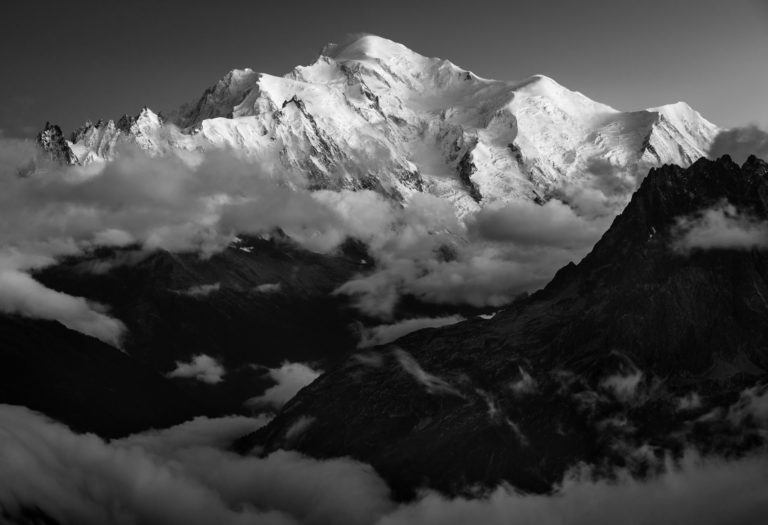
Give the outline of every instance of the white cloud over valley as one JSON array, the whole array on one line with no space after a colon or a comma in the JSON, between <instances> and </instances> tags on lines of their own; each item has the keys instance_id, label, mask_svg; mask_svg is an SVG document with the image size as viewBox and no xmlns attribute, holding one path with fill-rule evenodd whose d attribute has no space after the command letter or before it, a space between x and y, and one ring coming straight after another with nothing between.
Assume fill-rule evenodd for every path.
<instances>
[{"instance_id":1,"label":"white cloud over valley","mask_svg":"<svg viewBox=\"0 0 768 525\"><path fill-rule=\"evenodd\" d=\"M580 469L567 476L561 487L552 495L524 495L502 485L485 497L452 499L426 491L411 503L394 503L387 487L370 466L344 458L319 461L281 450L265 457L240 456L226 450L232 441L263 426L268 419L237 416L213 419L201 417L169 429L138 434L110 443L90 434L76 434L60 424L21 407L0 405L0 511L13 518L32 507L58 522L88 525L108 525L124 523L159 524L232 524L385 525L475 523L524 525L557 524L613 525L630 521L641 525L661 523L696 523L700 525L761 524L768 510L768 456L763 452L740 459L706 459L691 451L679 461L664 461L662 474L639 481L618 470L614 480L593 479L589 469Z\"/></svg>"},{"instance_id":2,"label":"white cloud over valley","mask_svg":"<svg viewBox=\"0 0 768 525\"><path fill-rule=\"evenodd\" d=\"M188 363L177 361L175 369L167 374L167 377L174 378L191 378L209 384L216 384L222 381L226 372L223 366L213 357L203 354L199 354L192 357Z\"/></svg>"},{"instance_id":3,"label":"white cloud over valley","mask_svg":"<svg viewBox=\"0 0 768 525\"><path fill-rule=\"evenodd\" d=\"M270 407L274 409L279 409L299 392L303 388L315 380L322 372L302 363L292 363L286 362L277 368L269 369L268 374L275 384L266 390L261 396L252 398L245 403L253 408L266 407Z\"/></svg>"},{"instance_id":4,"label":"white cloud over valley","mask_svg":"<svg viewBox=\"0 0 768 525\"><path fill-rule=\"evenodd\" d=\"M768 248L768 222L756 220L741 212L728 202L723 202L718 205L702 211L694 216L682 217L677 220L677 238L674 245L678 250L687 251L698 249L740 249L747 250L755 248L764 249Z\"/></svg>"},{"instance_id":5,"label":"white cloud over valley","mask_svg":"<svg viewBox=\"0 0 768 525\"><path fill-rule=\"evenodd\" d=\"M350 296L365 314L390 320L402 295L410 295L427 302L495 306L510 302L517 294L543 286L561 266L583 257L605 229L625 195L604 180L616 175L601 173L590 187L594 195L603 196L599 213L571 192L540 205L524 201L496 204L459 220L451 203L427 193L413 193L401 204L370 191L304 191L305 179L274 162L246 160L227 150L151 157L142 151L126 148L110 163L64 167L36 159L38 169L22 177L17 174L36 156L26 143L21 152L5 141L0 148L0 204L5 218L0 228L0 246L23 256L5 260L2 266L23 274L33 266L27 259L43 257L49 265L59 257L81 253L99 245L122 246L137 244L148 250L195 251L207 256L232 244L238 234L263 234L279 229L304 248L321 253L334 252L347 237L363 241L376 262L374 271L356 276L338 288L337 294ZM112 342L119 321L109 317L107 310L89 308L89 316L102 325L95 329L92 321L65 322L68 316L82 318L84 314L47 312L71 327ZM23 315L38 316L45 312L34 293L16 310ZM197 298L216 291L213 282L185 292ZM70 304L88 304L71 297Z\"/></svg>"}]
</instances>

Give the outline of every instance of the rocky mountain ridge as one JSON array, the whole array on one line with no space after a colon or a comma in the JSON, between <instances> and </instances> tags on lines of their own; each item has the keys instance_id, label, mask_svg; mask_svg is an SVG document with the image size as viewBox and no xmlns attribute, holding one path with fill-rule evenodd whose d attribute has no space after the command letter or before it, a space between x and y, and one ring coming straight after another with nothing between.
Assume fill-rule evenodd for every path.
<instances>
[{"instance_id":1,"label":"rocky mountain ridge","mask_svg":"<svg viewBox=\"0 0 768 525\"><path fill-rule=\"evenodd\" d=\"M265 455L277 449L292 449L318 457L349 456L372 464L404 498L423 486L455 494L504 482L526 491L548 491L581 462L610 474L617 465L641 476L692 447L705 453L737 454L765 443L765 403L768 361L768 238L756 237L754 244L711 246L682 250L676 247L687 219L728 204L731 216L745 218L746 229L768 224L768 164L753 157L740 167L725 156L717 161L699 160L686 170L672 165L651 171L624 211L583 261L564 267L544 289L509 306L491 319L477 318L443 328L420 330L386 346L353 355L300 392L269 426L238 444L241 451Z\"/></svg>"}]
</instances>

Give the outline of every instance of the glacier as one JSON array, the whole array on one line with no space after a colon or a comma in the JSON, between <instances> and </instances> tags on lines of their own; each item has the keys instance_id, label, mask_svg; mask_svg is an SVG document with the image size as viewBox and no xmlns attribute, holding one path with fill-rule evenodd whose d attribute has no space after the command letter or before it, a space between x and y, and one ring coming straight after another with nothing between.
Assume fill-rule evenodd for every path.
<instances>
[{"instance_id":1,"label":"glacier","mask_svg":"<svg viewBox=\"0 0 768 525\"><path fill-rule=\"evenodd\" d=\"M425 57L400 44L374 35L358 35L341 44L327 44L313 64L297 67L282 77L245 69L232 70L202 94L200 98L161 115L146 107L136 116L82 125L65 142L66 151L57 157L82 165L113 160L124 144L134 145L153 155L180 154L221 148L301 174L308 189L369 189L401 202L416 192L427 192L451 202L461 218L487 206L522 199L542 203L563 193L563 187L577 186L595 170L637 174L667 163L687 166L705 154L720 129L683 102L637 111L618 111L539 74L518 82L484 79L444 59ZM50 137L44 147L54 147Z\"/></svg>"}]
</instances>

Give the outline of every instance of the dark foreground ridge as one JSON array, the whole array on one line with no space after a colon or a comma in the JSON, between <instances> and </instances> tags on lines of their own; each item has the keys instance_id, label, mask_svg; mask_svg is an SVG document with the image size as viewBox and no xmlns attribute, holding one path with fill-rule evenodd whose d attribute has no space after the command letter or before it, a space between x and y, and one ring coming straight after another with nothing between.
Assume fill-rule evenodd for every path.
<instances>
[{"instance_id":1,"label":"dark foreground ridge","mask_svg":"<svg viewBox=\"0 0 768 525\"><path fill-rule=\"evenodd\" d=\"M580 461L608 471L619 465L641 476L653 468L655 458L678 455L691 445L705 452L737 454L760 444L763 439L747 409L744 390L765 380L768 367L768 251L755 248L676 251L679 219L727 201L740 212L762 222L768 219L768 164L752 157L741 168L725 156L717 161L700 160L686 170L672 165L651 171L624 211L582 263L565 266L544 289L498 313L492 320L474 319L453 326L419 331L392 344L354 355L301 391L269 426L239 442L240 451L265 454L277 449L295 449L318 458L348 456L370 463L387 479L400 497L409 497L415 488L427 486L452 494L467 492L467 487L493 487L504 480L525 491L547 491Z\"/></svg>"}]
</instances>

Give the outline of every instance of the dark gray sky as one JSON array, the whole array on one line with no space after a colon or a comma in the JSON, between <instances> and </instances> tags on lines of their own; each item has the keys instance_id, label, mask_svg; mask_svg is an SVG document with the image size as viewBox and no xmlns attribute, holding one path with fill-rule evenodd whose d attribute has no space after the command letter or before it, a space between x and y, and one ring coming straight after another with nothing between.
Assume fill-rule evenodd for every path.
<instances>
[{"instance_id":1,"label":"dark gray sky","mask_svg":"<svg viewBox=\"0 0 768 525\"><path fill-rule=\"evenodd\" d=\"M636 109L684 100L717 124L729 126L751 123L768 124L768 0L573 0L551 1L442 0L316 1L231 0L33 1L3 1L0 28L0 127L7 136L30 135L50 119L69 131L86 119L117 118L123 113L135 113L145 104L157 110L169 109L194 98L231 68L246 67L274 74L283 74L296 65L311 63L324 43L342 39L348 33L369 32L395 40L425 55L443 57L484 77L514 80L542 72L564 85L620 109Z\"/></svg>"}]
</instances>

